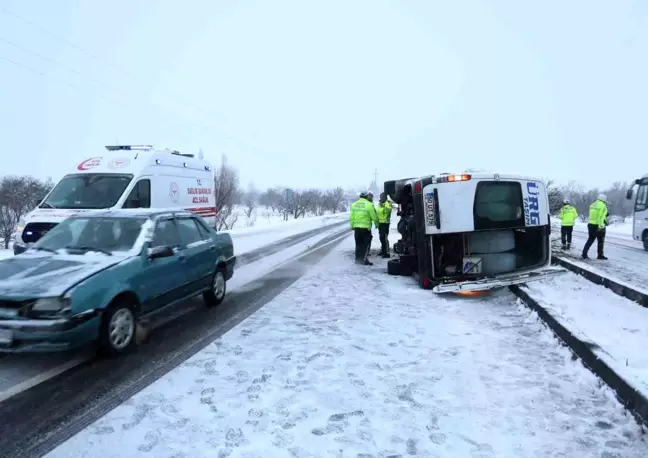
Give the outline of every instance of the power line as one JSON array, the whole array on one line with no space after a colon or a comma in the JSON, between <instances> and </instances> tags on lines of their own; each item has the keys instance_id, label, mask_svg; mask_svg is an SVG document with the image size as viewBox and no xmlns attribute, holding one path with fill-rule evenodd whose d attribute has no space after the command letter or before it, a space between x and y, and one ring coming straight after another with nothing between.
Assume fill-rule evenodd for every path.
<instances>
[{"instance_id":1,"label":"power line","mask_svg":"<svg viewBox=\"0 0 648 458\"><path fill-rule=\"evenodd\" d=\"M12 41L0 36L1 41L22 51L65 69L81 77L86 78L97 85L102 86L125 97L130 100L132 95L116 86L111 85L87 75L72 67L22 46ZM190 127L197 130L198 133L205 134L206 132L216 130L211 126L204 125L172 111L169 109L146 99L143 99L153 107L163 111L170 115L183 119L186 125L180 123L176 123L177 126L186 128ZM255 153L258 151L267 156L263 149L251 145L221 131L222 136L238 143L246 149L252 148ZM27 67L9 59L2 58L20 67L37 73L43 76L54 79L51 76ZM80 89L79 86L68 83L66 85Z\"/></svg>"},{"instance_id":2,"label":"power line","mask_svg":"<svg viewBox=\"0 0 648 458\"><path fill-rule=\"evenodd\" d=\"M28 66L9 58L0 55L0 59L22 69L38 75L47 79L49 79L59 84L73 88L79 90L83 89L80 86L58 78L53 77L50 75L41 71ZM114 99L112 100L99 94L94 94L95 96L111 102L116 102L125 105L130 105L129 108L135 106L132 102ZM180 134L181 137L186 137L184 134ZM173 124L172 120L169 124ZM167 120L168 123L171 120Z\"/></svg>"},{"instance_id":3,"label":"power line","mask_svg":"<svg viewBox=\"0 0 648 458\"><path fill-rule=\"evenodd\" d=\"M0 9L0 13L10 16L50 36L59 40L94 60L98 61L135 81L142 81L141 78L88 50L80 46L68 39L45 28L33 22L2 6ZM221 130L217 129L210 125L201 127L201 132L205 131L210 132L214 131L219 132L221 136L228 140L233 141L243 148L256 154L262 154L267 157L269 152L265 149L242 140ZM6 39L1 40L24 51L35 55L43 59L66 68L82 77L82 73L50 58L40 55ZM205 111L198 107L192 102L177 95L178 101L183 105L192 107L197 111ZM111 86L96 79L92 78L93 82L110 88ZM166 111L166 109L149 101L148 102ZM175 116L179 116L187 120L188 118L181 116L176 113L171 113ZM124 92L117 88L116 88L116 92ZM196 123L192 127L197 128Z\"/></svg>"},{"instance_id":4,"label":"power line","mask_svg":"<svg viewBox=\"0 0 648 458\"><path fill-rule=\"evenodd\" d=\"M142 78L96 54L80 46L66 38L40 26L33 22L28 20L3 6L0 8L0 12L13 17L34 28L50 36L59 40L90 58L99 62L111 68L128 77L134 81L145 85L146 83ZM173 96L177 99L176 102L181 102L182 105L193 107L194 110L199 111L205 111L189 100L184 98L176 92ZM209 115L213 117L215 115L211 114Z\"/></svg>"}]
</instances>

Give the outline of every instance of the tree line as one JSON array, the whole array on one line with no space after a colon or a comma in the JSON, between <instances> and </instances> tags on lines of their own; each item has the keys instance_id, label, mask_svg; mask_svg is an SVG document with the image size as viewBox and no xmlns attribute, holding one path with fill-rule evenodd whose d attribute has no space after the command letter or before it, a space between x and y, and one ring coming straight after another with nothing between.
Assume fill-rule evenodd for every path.
<instances>
[{"instance_id":1,"label":"tree line","mask_svg":"<svg viewBox=\"0 0 648 458\"><path fill-rule=\"evenodd\" d=\"M51 180L43 181L31 176L5 176L0 179L0 238L4 243L4 249L8 248L11 236L15 228L23 216L37 206L38 204L52 188L53 184Z\"/></svg>"},{"instance_id":2,"label":"tree line","mask_svg":"<svg viewBox=\"0 0 648 458\"><path fill-rule=\"evenodd\" d=\"M327 212L334 213L345 210L344 196L345 192L340 186L329 190L309 189L299 189L287 187L274 187L261 192L251 184L245 190L240 186L238 170L227 163L224 157L221 165L215 172L215 205L217 213L215 227L218 230L232 229L242 217L246 226L253 226L257 217L256 213L259 206L267 207L273 213L280 214L284 220L300 218L309 215L322 215ZM37 206L53 187L54 183L50 180L40 180L31 176L5 176L0 179L0 239L4 244L4 249L8 248L14 230L23 217Z\"/></svg>"},{"instance_id":3,"label":"tree line","mask_svg":"<svg viewBox=\"0 0 648 458\"><path fill-rule=\"evenodd\" d=\"M261 191L251 184L244 188L240 185L239 171L228 163L224 156L222 162L215 172L215 204L217 213L215 226L217 230L228 230L241 225L240 218L246 226L253 226L256 220L259 207L266 207L267 211L280 215L284 220L300 218L309 215L322 215L346 210L346 197L350 193L339 186L324 190L312 188L304 189L277 186ZM0 179L0 237L7 249L14 229L22 218L37 205L54 186L51 180L40 180L31 176L5 176ZM634 202L626 199L626 192L633 183L616 182L607 188L596 188L588 189L574 181L559 186L552 180L546 180L551 214L558 213L566 197L577 209L582 221L587 221L589 206L601 192L607 195L609 214L622 219L633 214Z\"/></svg>"},{"instance_id":4,"label":"tree line","mask_svg":"<svg viewBox=\"0 0 648 458\"><path fill-rule=\"evenodd\" d=\"M558 213L565 197L570 200L571 205L575 206L579 214L581 221L587 222L589 214L589 205L596 200L599 194L604 193L607 197L609 215L618 218L622 221L627 217L632 215L634 208L634 199L630 200L626 199L626 192L635 182L616 182L606 188L593 188L589 189L581 185L575 181L571 181L565 185L558 185L551 180L546 180L551 214Z\"/></svg>"},{"instance_id":5,"label":"tree line","mask_svg":"<svg viewBox=\"0 0 648 458\"><path fill-rule=\"evenodd\" d=\"M327 190L315 189L301 189L279 186L260 191L251 183L245 189L240 185L239 174L237 169L227 163L227 159L224 156L220 166L215 172L216 220L216 229L221 230L232 229L238 222L239 218L243 217L247 226L254 225L257 210L261 206L265 207L273 213L280 214L284 220L295 219L309 215L323 215L328 212L333 213L346 210L345 197L346 193L342 187L335 187Z\"/></svg>"}]
</instances>

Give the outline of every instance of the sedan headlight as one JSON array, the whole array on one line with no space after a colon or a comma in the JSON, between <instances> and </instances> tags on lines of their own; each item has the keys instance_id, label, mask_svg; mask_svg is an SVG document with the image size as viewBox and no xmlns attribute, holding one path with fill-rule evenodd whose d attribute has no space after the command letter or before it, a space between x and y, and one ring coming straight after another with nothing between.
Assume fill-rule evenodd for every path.
<instances>
[{"instance_id":1,"label":"sedan headlight","mask_svg":"<svg viewBox=\"0 0 648 458\"><path fill-rule=\"evenodd\" d=\"M32 307L32 311L41 312L61 312L66 310L69 306L69 300L56 297L52 297L48 298L43 298L39 299L34 303Z\"/></svg>"}]
</instances>

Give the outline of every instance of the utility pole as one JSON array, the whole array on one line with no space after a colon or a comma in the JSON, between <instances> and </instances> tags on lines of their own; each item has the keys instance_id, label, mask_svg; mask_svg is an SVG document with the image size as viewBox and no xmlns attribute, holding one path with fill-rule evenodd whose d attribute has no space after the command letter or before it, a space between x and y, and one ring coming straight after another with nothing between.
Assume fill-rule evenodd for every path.
<instances>
[{"instance_id":1,"label":"utility pole","mask_svg":"<svg viewBox=\"0 0 648 458\"><path fill-rule=\"evenodd\" d=\"M377 169L375 169L374 174L374 182L377 186L377 181L378 173Z\"/></svg>"}]
</instances>

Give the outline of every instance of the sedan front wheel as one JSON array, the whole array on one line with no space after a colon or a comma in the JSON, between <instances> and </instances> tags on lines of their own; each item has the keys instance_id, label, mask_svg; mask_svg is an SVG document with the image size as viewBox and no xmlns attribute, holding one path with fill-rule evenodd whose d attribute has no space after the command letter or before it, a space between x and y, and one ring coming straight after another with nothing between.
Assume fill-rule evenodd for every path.
<instances>
[{"instance_id":1,"label":"sedan front wheel","mask_svg":"<svg viewBox=\"0 0 648 458\"><path fill-rule=\"evenodd\" d=\"M133 311L134 307L125 300L120 300L110 306L104 313L102 317L99 340L99 352L107 356L118 356L128 352L135 345L136 323L136 319Z\"/></svg>"}]
</instances>

